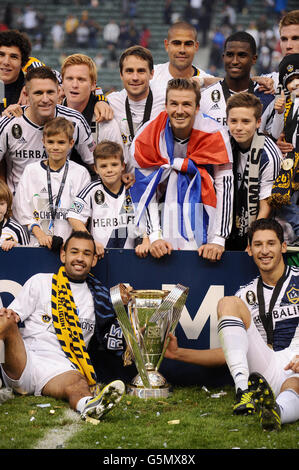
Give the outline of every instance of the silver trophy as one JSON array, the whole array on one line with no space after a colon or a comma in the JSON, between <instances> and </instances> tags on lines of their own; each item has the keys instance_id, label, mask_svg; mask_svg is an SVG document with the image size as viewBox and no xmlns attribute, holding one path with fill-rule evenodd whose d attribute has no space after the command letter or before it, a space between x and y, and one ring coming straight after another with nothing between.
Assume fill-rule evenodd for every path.
<instances>
[{"instance_id":1,"label":"silver trophy","mask_svg":"<svg viewBox=\"0 0 299 470\"><path fill-rule=\"evenodd\" d=\"M179 284L170 291L162 290L133 290L127 293L124 285L120 284L110 289L112 302L120 325L127 343L127 350L125 354L125 365L134 359L138 374L128 386L128 393L143 398L153 398L168 397L170 390L169 384L158 370L164 356L168 343L168 334L174 332L179 320L186 301L189 289ZM127 311L123 302L124 294L128 296Z\"/></svg>"}]
</instances>

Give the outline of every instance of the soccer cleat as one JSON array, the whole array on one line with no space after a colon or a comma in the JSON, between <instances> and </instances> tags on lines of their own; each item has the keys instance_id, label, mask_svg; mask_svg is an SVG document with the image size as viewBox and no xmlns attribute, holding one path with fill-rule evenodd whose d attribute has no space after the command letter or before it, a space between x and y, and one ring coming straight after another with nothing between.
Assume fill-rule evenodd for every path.
<instances>
[{"instance_id":1,"label":"soccer cleat","mask_svg":"<svg viewBox=\"0 0 299 470\"><path fill-rule=\"evenodd\" d=\"M253 414L255 411L255 407L254 402L252 398L252 392L248 389L244 390L238 389L236 393L236 402L233 407L233 414L240 415L244 415Z\"/></svg>"},{"instance_id":2,"label":"soccer cleat","mask_svg":"<svg viewBox=\"0 0 299 470\"><path fill-rule=\"evenodd\" d=\"M120 380L115 380L103 388L100 393L93 398L88 401L85 406L81 414L81 418L85 420L87 416L98 419L109 411L120 401L122 397L125 392L125 384Z\"/></svg>"},{"instance_id":3,"label":"soccer cleat","mask_svg":"<svg viewBox=\"0 0 299 470\"><path fill-rule=\"evenodd\" d=\"M258 417L262 427L265 431L280 430L281 428L281 422L280 409L275 399L275 394L266 380L261 374L255 372L250 375L249 380L249 384L251 389L253 393L253 399L257 406Z\"/></svg>"}]
</instances>

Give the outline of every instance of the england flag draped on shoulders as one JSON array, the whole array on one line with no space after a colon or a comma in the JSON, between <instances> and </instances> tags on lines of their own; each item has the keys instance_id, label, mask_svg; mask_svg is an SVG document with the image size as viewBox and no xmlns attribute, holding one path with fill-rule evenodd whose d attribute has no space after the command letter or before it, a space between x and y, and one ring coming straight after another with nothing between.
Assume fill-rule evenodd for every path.
<instances>
[{"instance_id":1,"label":"england flag draped on shoulders","mask_svg":"<svg viewBox=\"0 0 299 470\"><path fill-rule=\"evenodd\" d=\"M163 201L164 205L160 205L162 238L171 243L174 249L193 250L206 243L214 243L224 246L225 240L229 235L232 223L233 191L232 155L228 132L214 120L199 111L196 115L190 138L180 142L174 137L167 112L163 111L153 120L145 124L136 135L131 147L131 157L135 172L136 181L131 192L136 209L136 218L137 224L141 224L148 206Z\"/></svg>"}]
</instances>

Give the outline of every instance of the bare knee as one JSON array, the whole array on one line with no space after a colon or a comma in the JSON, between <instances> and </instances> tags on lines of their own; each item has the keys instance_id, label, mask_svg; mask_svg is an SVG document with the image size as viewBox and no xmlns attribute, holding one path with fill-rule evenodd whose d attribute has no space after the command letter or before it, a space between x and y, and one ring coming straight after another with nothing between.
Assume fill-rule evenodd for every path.
<instances>
[{"instance_id":1,"label":"bare knee","mask_svg":"<svg viewBox=\"0 0 299 470\"><path fill-rule=\"evenodd\" d=\"M284 382L281 388L280 392L282 392L289 389L294 390L298 395L299 393L299 377L290 377Z\"/></svg>"},{"instance_id":2,"label":"bare knee","mask_svg":"<svg viewBox=\"0 0 299 470\"><path fill-rule=\"evenodd\" d=\"M251 317L250 313L244 302L239 297L235 296L226 296L219 300L217 307L217 312L218 320L225 316L234 316L242 319L247 329L250 325Z\"/></svg>"},{"instance_id":3,"label":"bare knee","mask_svg":"<svg viewBox=\"0 0 299 470\"><path fill-rule=\"evenodd\" d=\"M90 394L88 385L86 380L83 375L76 371L71 371L60 374L49 381L42 390L42 394L46 396L51 396L57 399L64 399L68 401L71 401L73 397L89 395Z\"/></svg>"}]
</instances>

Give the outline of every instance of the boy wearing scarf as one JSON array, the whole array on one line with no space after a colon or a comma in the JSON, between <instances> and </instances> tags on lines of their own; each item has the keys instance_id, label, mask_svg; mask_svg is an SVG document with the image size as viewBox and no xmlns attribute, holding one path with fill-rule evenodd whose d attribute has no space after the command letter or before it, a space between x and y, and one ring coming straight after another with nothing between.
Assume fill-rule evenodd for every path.
<instances>
[{"instance_id":1,"label":"boy wearing scarf","mask_svg":"<svg viewBox=\"0 0 299 470\"><path fill-rule=\"evenodd\" d=\"M233 228L226 244L227 250L245 250L248 243L247 237L248 227L256 219L269 217L271 212L267 199L271 194L273 182L276 178L280 169L281 159L281 153L279 149L270 138L258 132L261 121L262 105L259 98L248 92L241 92L230 97L227 103L227 121L232 140L232 145L234 160L233 166L235 191L234 200Z\"/></svg>"}]
</instances>

